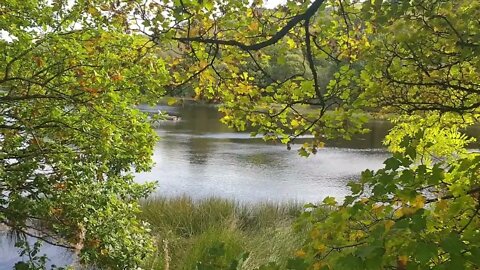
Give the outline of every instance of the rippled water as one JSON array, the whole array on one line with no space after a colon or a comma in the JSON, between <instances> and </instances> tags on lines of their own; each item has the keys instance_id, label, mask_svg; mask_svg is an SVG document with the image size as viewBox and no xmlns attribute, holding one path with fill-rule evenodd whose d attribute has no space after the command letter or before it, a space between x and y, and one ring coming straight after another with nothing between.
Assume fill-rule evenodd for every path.
<instances>
[{"instance_id":1,"label":"rippled water","mask_svg":"<svg viewBox=\"0 0 480 270\"><path fill-rule=\"evenodd\" d=\"M351 141L335 141L327 142L326 147L308 158L300 157L294 148L289 152L284 145L267 143L260 138L251 138L248 133L236 133L218 122L219 114L213 106L190 105L185 107L168 107L150 108L151 112L160 109L167 110L171 113L180 116L181 120L162 123L157 130L161 139L156 146L154 158L156 165L151 172L137 175L138 181L154 180L159 181L158 194L166 196L188 195L197 198L212 196L231 198L244 202L293 200L305 202L322 200L326 196L334 196L340 199L348 193L345 183L356 178L362 170L379 168L387 155L381 143L383 137L390 127L389 123L380 121L370 123L371 133L359 136Z\"/></svg>"}]
</instances>

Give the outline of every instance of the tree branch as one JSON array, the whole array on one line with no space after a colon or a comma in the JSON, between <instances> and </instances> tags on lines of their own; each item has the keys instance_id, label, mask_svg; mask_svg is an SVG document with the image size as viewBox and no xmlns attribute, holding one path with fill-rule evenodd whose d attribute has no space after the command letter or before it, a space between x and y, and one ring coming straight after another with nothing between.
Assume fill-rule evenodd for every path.
<instances>
[{"instance_id":1,"label":"tree branch","mask_svg":"<svg viewBox=\"0 0 480 270\"><path fill-rule=\"evenodd\" d=\"M325 104L324 98L322 93L321 93L319 84L318 79L318 75L316 70L312 52L311 43L311 38L309 30L309 19L307 19L304 26L305 28L305 35L306 53L306 57L309 64L310 69L312 73L314 84L315 92L322 106L326 105Z\"/></svg>"},{"instance_id":2,"label":"tree branch","mask_svg":"<svg viewBox=\"0 0 480 270\"><path fill-rule=\"evenodd\" d=\"M271 37L271 38L261 42L252 44L245 44L241 42L234 40L224 40L212 38L204 38L200 36L192 37L186 37L172 38L175 40L179 41L183 43L196 42L231 46L235 46L243 50L248 51L252 51L259 50L265 47L267 47L276 43L286 35L294 27L298 24L303 21L309 20L317 11L320 7L323 4L324 0L315 0L307 9L304 13L295 16L287 22L288 23Z\"/></svg>"},{"instance_id":3,"label":"tree branch","mask_svg":"<svg viewBox=\"0 0 480 270\"><path fill-rule=\"evenodd\" d=\"M438 201L440 199L440 200L444 200L456 198L457 197L452 194L451 194L444 196L440 198L435 198L429 199L426 200L425 203L430 203ZM471 189L466 192L465 195L471 195L475 193L480 192L480 187L476 187L476 188Z\"/></svg>"}]
</instances>

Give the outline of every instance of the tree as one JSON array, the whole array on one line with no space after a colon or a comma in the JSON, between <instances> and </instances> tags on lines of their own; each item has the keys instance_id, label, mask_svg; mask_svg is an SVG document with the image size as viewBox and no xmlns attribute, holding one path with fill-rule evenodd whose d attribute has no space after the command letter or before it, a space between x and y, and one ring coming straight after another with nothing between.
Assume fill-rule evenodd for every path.
<instances>
[{"instance_id":1,"label":"tree","mask_svg":"<svg viewBox=\"0 0 480 270\"><path fill-rule=\"evenodd\" d=\"M151 156L156 137L146 117L135 108L136 103L148 101L155 102L163 93L162 87L168 80L168 73L162 60L157 57L153 43L143 37L127 34L126 21L132 7L128 4L109 1L46 1L40 0L12 1L8 0L0 2L0 29L2 30L0 72L0 222L21 236L33 236L45 242L75 251L82 263L98 266L103 269L132 269L138 266L144 256L153 250L153 243L147 232L148 228L135 218L139 209L137 200L152 191L153 184L138 184L133 181L132 171L145 171L152 165ZM17 269L36 269L46 263L39 260L16 264Z\"/></svg>"},{"instance_id":2,"label":"tree","mask_svg":"<svg viewBox=\"0 0 480 270\"><path fill-rule=\"evenodd\" d=\"M1 143L0 222L25 235L30 234L49 242L78 250L82 262L106 268L135 268L152 247L146 228L136 220L137 199L148 194L152 187L133 183L131 173L148 169L155 137L145 116L137 111L133 105L143 101L153 102L164 93L161 85L168 85L170 90L192 84L197 96L222 102L223 122L240 130L251 129L270 140L278 140L290 146L302 135L311 134L314 138L299 148L300 154L307 156L322 146L326 138L337 137L350 138L353 134L366 131L363 126L371 115L389 115L396 125L386 139L393 154L382 170L364 172L360 181L350 183L352 194L340 204L327 197L322 205L310 205L299 224L311 229L303 248L291 262L291 269L475 269L479 267L478 198L479 155L464 149L473 139L462 134L463 129L478 122L479 110L479 2L463 0L364 1L338 0L289 1L276 9L263 9L261 1L213 0L133 1L87 1L7 0L0 4L3 55L0 71L0 129ZM288 50L302 56L306 73L273 77L264 66L270 59L268 48L274 45L281 60ZM260 73L267 79L259 83L254 80ZM174 53L158 52L170 48Z\"/></svg>"},{"instance_id":3,"label":"tree","mask_svg":"<svg viewBox=\"0 0 480 270\"><path fill-rule=\"evenodd\" d=\"M174 39L185 44L188 55L194 55L199 64L193 74L198 77L197 93L203 97L219 98L223 101L224 122L240 130L253 129L269 140L279 140L289 145L306 132L315 138L300 147L300 154L307 155L315 152L325 138L338 137L349 138L352 134L365 131L363 125L368 119L365 113L389 115L395 126L385 140L393 156L386 160L384 169L363 172L360 181L349 183L352 193L340 205L332 198L326 198L322 205L310 205L300 222L311 230L304 248L292 262L291 269L479 269L479 183L480 155L464 148L473 140L462 133L468 126L478 123L480 99L480 64L479 21L480 3L473 1L356 1L340 0L288 1L286 5L272 10L260 9L261 1L178 1L170 17L175 19L169 32ZM255 84L250 70L239 70L235 64L253 60L260 72L267 72L261 65L265 49L276 44L288 44L285 48L301 48L311 76L293 76L284 81L273 81L266 85ZM317 62L320 59L338 67L326 86L320 85ZM235 68L218 70L218 62ZM154 29L150 32L153 38L162 35ZM331 209L325 216L325 208Z\"/></svg>"}]
</instances>

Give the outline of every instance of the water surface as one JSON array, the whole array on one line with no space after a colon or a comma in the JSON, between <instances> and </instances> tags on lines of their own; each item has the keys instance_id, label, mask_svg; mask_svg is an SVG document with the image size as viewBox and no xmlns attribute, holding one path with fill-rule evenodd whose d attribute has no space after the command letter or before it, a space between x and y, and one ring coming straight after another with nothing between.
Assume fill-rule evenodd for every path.
<instances>
[{"instance_id":1,"label":"water surface","mask_svg":"<svg viewBox=\"0 0 480 270\"><path fill-rule=\"evenodd\" d=\"M172 121L164 122L158 126L157 131L161 139L155 147L154 159L156 164L151 172L140 174L135 178L139 181L157 180L159 184L157 194L165 196L187 195L196 198L212 196L231 198L244 202L294 200L304 202L320 201L326 196L333 196L340 199L349 193L345 185L350 181L357 178L360 172L368 168L373 169L380 168L384 159L388 156L381 142L391 125L386 121L374 121L368 125L373 130L368 134L357 136L351 141L331 141L315 155L308 158L300 157L295 149L299 146L293 146L289 152L285 145L264 142L261 138L251 138L249 133L239 133L227 128L218 121L220 116L215 107L202 105L189 105L182 107L161 107L145 109L150 111L165 110L180 117L181 121Z\"/></svg>"}]
</instances>

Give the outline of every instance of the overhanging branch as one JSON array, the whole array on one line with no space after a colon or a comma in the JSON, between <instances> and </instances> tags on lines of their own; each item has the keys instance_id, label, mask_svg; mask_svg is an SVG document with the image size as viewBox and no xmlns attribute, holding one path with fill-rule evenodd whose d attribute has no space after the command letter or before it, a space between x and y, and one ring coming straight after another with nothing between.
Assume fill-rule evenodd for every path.
<instances>
[{"instance_id":1,"label":"overhanging branch","mask_svg":"<svg viewBox=\"0 0 480 270\"><path fill-rule=\"evenodd\" d=\"M304 13L297 15L293 17L288 21L286 25L277 32L270 38L264 41L258 43L252 44L245 44L241 42L234 40L224 40L212 38L204 38L199 36L193 37L179 37L174 39L183 43L196 42L221 45L234 46L246 51L252 51L259 50L263 48L267 47L276 43L286 35L294 27L298 24L303 21L309 20L317 11L320 7L323 4L324 0L315 0L307 9Z\"/></svg>"}]
</instances>

